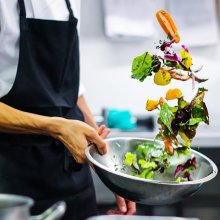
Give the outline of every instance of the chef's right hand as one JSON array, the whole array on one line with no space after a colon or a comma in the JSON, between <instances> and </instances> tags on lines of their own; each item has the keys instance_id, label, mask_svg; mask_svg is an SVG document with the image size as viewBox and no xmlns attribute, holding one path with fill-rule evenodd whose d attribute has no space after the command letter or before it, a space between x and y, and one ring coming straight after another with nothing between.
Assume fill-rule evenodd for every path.
<instances>
[{"instance_id":1,"label":"chef's right hand","mask_svg":"<svg viewBox=\"0 0 220 220\"><path fill-rule=\"evenodd\" d=\"M54 127L52 136L62 142L68 149L76 161L76 162L80 163L84 163L86 159L85 152L85 150L89 143L93 143L97 145L98 150L101 154L105 154L107 151L106 143L104 142L95 129L83 122L76 120L61 119L55 118L56 122Z\"/></svg>"}]
</instances>

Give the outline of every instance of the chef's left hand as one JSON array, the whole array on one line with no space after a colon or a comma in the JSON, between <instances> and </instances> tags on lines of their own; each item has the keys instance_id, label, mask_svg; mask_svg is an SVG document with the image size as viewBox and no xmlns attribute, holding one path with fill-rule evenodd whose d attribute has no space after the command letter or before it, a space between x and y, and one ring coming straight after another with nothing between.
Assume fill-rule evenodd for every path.
<instances>
[{"instance_id":1,"label":"chef's left hand","mask_svg":"<svg viewBox=\"0 0 220 220\"><path fill-rule=\"evenodd\" d=\"M106 215L132 215L136 213L136 203L131 201L126 200L123 198L117 195L115 195L116 197L116 201L118 208L115 210L111 210L107 211Z\"/></svg>"}]
</instances>

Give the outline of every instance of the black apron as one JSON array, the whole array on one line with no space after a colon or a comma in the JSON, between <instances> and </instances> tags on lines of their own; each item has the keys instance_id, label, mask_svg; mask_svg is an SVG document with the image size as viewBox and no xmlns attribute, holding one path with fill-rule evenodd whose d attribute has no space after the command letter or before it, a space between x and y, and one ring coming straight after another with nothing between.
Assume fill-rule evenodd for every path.
<instances>
[{"instance_id":1,"label":"black apron","mask_svg":"<svg viewBox=\"0 0 220 220\"><path fill-rule=\"evenodd\" d=\"M20 52L16 78L12 88L7 95L1 98L0 101L8 105L20 110L47 116L57 116L72 119L83 120L82 114L78 108L77 103L79 84L79 50L77 30L77 20L73 14L69 0L65 0L69 13L69 21L61 21L26 18L26 14L24 0L18 0L20 8ZM67 203L67 211L64 219L73 219L80 220L96 214L96 206L94 189L90 171L87 164L81 165L77 164L63 145L63 144L51 137L38 135L12 134L0 133L0 193L5 193L18 194L32 197L36 201L36 205L33 207L32 214L38 214L42 212L52 204L59 200L65 200Z\"/></svg>"}]
</instances>

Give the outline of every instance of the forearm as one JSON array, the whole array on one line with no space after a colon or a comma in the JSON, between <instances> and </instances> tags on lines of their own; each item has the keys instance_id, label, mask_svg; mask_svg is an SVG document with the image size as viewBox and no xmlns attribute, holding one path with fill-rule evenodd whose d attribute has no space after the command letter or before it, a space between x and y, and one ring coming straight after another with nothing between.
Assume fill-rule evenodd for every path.
<instances>
[{"instance_id":1,"label":"forearm","mask_svg":"<svg viewBox=\"0 0 220 220\"><path fill-rule=\"evenodd\" d=\"M98 130L98 127L90 110L88 105L87 104L87 103L84 96L82 95L78 97L78 101L77 104L80 109L82 112L84 117L85 123L86 123L91 126L97 130Z\"/></svg>"},{"instance_id":2,"label":"forearm","mask_svg":"<svg viewBox=\"0 0 220 220\"><path fill-rule=\"evenodd\" d=\"M106 145L95 129L91 127L85 123L75 120L70 120L58 117L48 117L30 113L20 111L4 104L0 102L0 131L5 132L25 134L36 134L52 136L62 142L68 149L77 162L81 163L85 162L85 149L89 142L95 143L97 146L100 153L106 153Z\"/></svg>"},{"instance_id":3,"label":"forearm","mask_svg":"<svg viewBox=\"0 0 220 220\"><path fill-rule=\"evenodd\" d=\"M57 122L62 119L56 118L48 117L30 113L24 112L11 107L0 102L0 132L19 133L50 135L54 135L52 134L56 132L56 124Z\"/></svg>"}]
</instances>

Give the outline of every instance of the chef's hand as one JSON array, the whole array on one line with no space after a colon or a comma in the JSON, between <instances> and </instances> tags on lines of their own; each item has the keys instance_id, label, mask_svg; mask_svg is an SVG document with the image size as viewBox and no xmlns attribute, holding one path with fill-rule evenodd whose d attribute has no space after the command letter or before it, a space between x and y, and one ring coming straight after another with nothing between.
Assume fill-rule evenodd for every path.
<instances>
[{"instance_id":1,"label":"chef's hand","mask_svg":"<svg viewBox=\"0 0 220 220\"><path fill-rule=\"evenodd\" d=\"M101 126L99 131L98 132L93 128L85 123L77 120L69 120L65 119L61 120L57 119L57 126L55 126L54 131L52 135L54 137L63 143L68 149L76 161L76 162L80 163L84 163L86 161L85 150L89 143L93 143L97 145L98 150L101 154L105 154L107 151L106 143L102 140L102 136L106 135L107 130ZM99 135L99 132L101 132L101 135Z\"/></svg>"},{"instance_id":2,"label":"chef's hand","mask_svg":"<svg viewBox=\"0 0 220 220\"><path fill-rule=\"evenodd\" d=\"M123 198L117 195L115 195L116 197L116 201L118 208L115 210L110 210L105 214L110 215L132 215L136 213L136 203L131 201L126 200Z\"/></svg>"}]
</instances>

